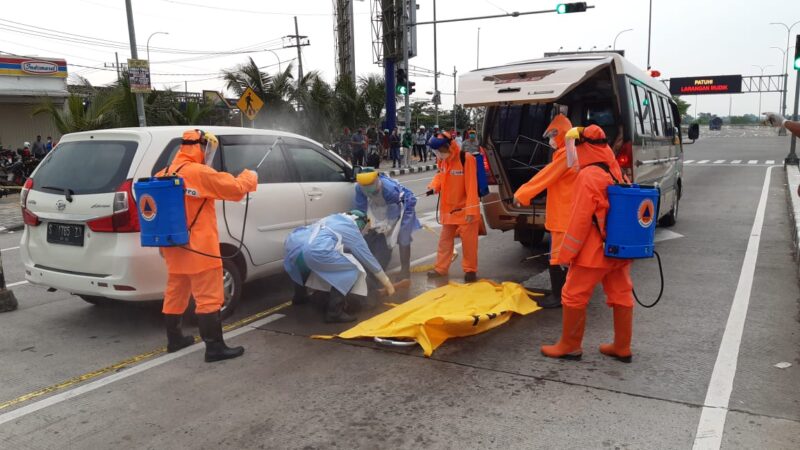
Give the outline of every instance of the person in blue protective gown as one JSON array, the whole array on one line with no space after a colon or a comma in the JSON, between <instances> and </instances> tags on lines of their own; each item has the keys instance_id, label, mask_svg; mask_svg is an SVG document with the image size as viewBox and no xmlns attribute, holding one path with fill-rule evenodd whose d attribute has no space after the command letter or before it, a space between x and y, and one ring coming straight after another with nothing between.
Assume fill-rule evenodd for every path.
<instances>
[{"instance_id":1,"label":"person in blue protective gown","mask_svg":"<svg viewBox=\"0 0 800 450\"><path fill-rule=\"evenodd\" d=\"M295 229L285 240L284 268L292 279L295 286L294 304L307 302L307 288L329 293L324 319L327 323L350 322L356 319L346 311L348 297L366 303L367 291L367 272L373 275L384 287L389 295L394 294L394 287L379 263L370 251L362 234L368 229L369 220L364 212L356 210L347 213L339 213L328 216L311 225Z\"/></svg>"},{"instance_id":2,"label":"person in blue protective gown","mask_svg":"<svg viewBox=\"0 0 800 450\"><path fill-rule=\"evenodd\" d=\"M391 255L391 249L396 243L399 247L399 253L401 265L399 280L410 280L410 263L412 234L421 227L416 215L416 199L413 193L400 183L384 174L380 174L372 169L364 169L356 178L354 209L367 212L372 232L381 235L379 239L385 239L389 251L385 262L381 261L384 267ZM373 239L368 239L369 244L373 243ZM371 245L375 254L375 246ZM383 259L379 256L379 261Z\"/></svg>"}]
</instances>

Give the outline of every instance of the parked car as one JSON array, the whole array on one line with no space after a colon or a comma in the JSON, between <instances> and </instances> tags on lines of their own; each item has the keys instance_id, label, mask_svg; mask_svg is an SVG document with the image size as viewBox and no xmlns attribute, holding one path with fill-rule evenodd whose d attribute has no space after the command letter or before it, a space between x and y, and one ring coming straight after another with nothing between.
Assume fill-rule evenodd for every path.
<instances>
[{"instance_id":1,"label":"parked car","mask_svg":"<svg viewBox=\"0 0 800 450\"><path fill-rule=\"evenodd\" d=\"M545 216L545 192L535 199L531 207L515 207L510 200L513 193L551 160L553 151L541 136L555 114L563 113L577 126L598 125L603 129L624 173L636 183L661 186L661 196L658 216L662 225L669 226L676 223L682 188L683 149L681 140L680 119L676 105L665 86L615 52L587 55L563 55L521 62L469 72L460 78L458 97L465 106L486 107L481 144L487 153L490 175L494 180L490 194L484 198L486 219L490 227L505 231L514 230L516 240L527 246L538 244L543 239Z\"/></svg>"},{"instance_id":2,"label":"parked car","mask_svg":"<svg viewBox=\"0 0 800 450\"><path fill-rule=\"evenodd\" d=\"M184 127L147 127L74 133L62 137L57 152L51 152L27 181L21 193L21 204L25 225L20 247L27 280L32 283L70 292L93 304L111 299L137 301L162 299L166 281L166 268L157 248L140 247L139 225L133 190L133 181L156 174L170 163L179 149ZM214 168L237 175L245 168L255 168L269 149L274 148L258 171L259 185L256 192L251 193L242 250L235 258L223 260L225 295L224 315L229 315L238 303L244 283L282 271L283 241L292 229L315 221L330 214L350 209L353 197L353 168L345 161L313 140L286 132L229 127L203 127L219 137L220 147L213 162ZM216 206L222 255L234 255L239 248L246 201L237 202L218 201Z\"/></svg>"}]
</instances>

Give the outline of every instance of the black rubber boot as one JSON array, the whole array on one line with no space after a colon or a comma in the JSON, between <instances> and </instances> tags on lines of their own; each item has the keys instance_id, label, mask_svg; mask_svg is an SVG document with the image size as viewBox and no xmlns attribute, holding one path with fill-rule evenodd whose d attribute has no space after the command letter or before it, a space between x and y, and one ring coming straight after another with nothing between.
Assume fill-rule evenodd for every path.
<instances>
[{"instance_id":1,"label":"black rubber boot","mask_svg":"<svg viewBox=\"0 0 800 450\"><path fill-rule=\"evenodd\" d=\"M399 280L410 279L411 274L410 269L410 265L411 249L410 245L406 246L399 246L399 253L401 265L401 268L399 276Z\"/></svg>"},{"instance_id":2,"label":"black rubber boot","mask_svg":"<svg viewBox=\"0 0 800 450\"><path fill-rule=\"evenodd\" d=\"M292 300L292 305L302 305L308 303L309 299L308 300L308 295L306 287L293 282L294 294Z\"/></svg>"},{"instance_id":3,"label":"black rubber boot","mask_svg":"<svg viewBox=\"0 0 800 450\"><path fill-rule=\"evenodd\" d=\"M464 279L465 283L472 283L477 281L477 276L476 272L465 272Z\"/></svg>"},{"instance_id":4,"label":"black rubber boot","mask_svg":"<svg viewBox=\"0 0 800 450\"><path fill-rule=\"evenodd\" d=\"M166 330L168 344L167 345L167 352L172 353L194 344L194 338L191 336L183 336L181 329L182 315L174 314L164 314L164 319Z\"/></svg>"},{"instance_id":5,"label":"black rubber boot","mask_svg":"<svg viewBox=\"0 0 800 450\"><path fill-rule=\"evenodd\" d=\"M427 277L430 279L442 278L447 277L447 274L442 274L435 270L430 270L432 271L427 272Z\"/></svg>"},{"instance_id":6,"label":"black rubber boot","mask_svg":"<svg viewBox=\"0 0 800 450\"><path fill-rule=\"evenodd\" d=\"M561 307L561 295L566 279L568 269L563 269L557 265L549 265L549 271L551 282L551 293L546 295L540 299L537 299L537 303L540 307L548 309Z\"/></svg>"},{"instance_id":7,"label":"black rubber boot","mask_svg":"<svg viewBox=\"0 0 800 450\"><path fill-rule=\"evenodd\" d=\"M240 346L231 348L226 345L223 338L221 322L218 310L217 312L205 314L197 314L198 324L201 337L206 345L205 362L213 362L240 357L244 352L244 348Z\"/></svg>"},{"instance_id":8,"label":"black rubber boot","mask_svg":"<svg viewBox=\"0 0 800 450\"><path fill-rule=\"evenodd\" d=\"M357 319L345 311L346 307L346 301L345 296L341 294L338 290L332 288L329 294L329 298L324 317L324 321L327 323L346 323L355 321Z\"/></svg>"}]
</instances>

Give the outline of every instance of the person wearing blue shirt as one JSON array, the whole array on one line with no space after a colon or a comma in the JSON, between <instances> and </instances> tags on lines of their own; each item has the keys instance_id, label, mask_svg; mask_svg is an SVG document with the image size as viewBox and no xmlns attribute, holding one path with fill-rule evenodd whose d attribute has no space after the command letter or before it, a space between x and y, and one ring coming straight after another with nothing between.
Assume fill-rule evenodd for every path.
<instances>
[{"instance_id":1,"label":"person wearing blue shirt","mask_svg":"<svg viewBox=\"0 0 800 450\"><path fill-rule=\"evenodd\" d=\"M398 245L401 265L400 280L410 279L410 260L412 233L421 228L415 212L416 198L412 192L397 181L384 174L380 174L372 169L364 169L356 178L354 208L362 211L366 211L371 221L372 230L384 236L389 248Z\"/></svg>"},{"instance_id":2,"label":"person wearing blue shirt","mask_svg":"<svg viewBox=\"0 0 800 450\"><path fill-rule=\"evenodd\" d=\"M378 262L371 252L362 234L366 231L369 220L364 212L356 210L347 213L339 213L328 216L311 225L297 228L286 238L285 245L284 267L295 285L295 296L292 304L300 304L306 301L307 288L329 293L324 319L328 323L352 322L356 318L347 313L347 296L351 295L366 303L367 291L366 276L368 271L383 285L389 295L394 294L394 287Z\"/></svg>"}]
</instances>

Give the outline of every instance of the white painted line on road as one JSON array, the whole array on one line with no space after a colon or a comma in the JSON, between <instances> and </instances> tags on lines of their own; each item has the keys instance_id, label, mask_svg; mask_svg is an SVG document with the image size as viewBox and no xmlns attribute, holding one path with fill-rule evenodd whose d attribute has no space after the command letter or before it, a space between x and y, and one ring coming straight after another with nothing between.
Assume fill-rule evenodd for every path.
<instances>
[{"instance_id":1,"label":"white painted line on road","mask_svg":"<svg viewBox=\"0 0 800 450\"><path fill-rule=\"evenodd\" d=\"M13 421L48 407L52 406L81 395L98 389L102 387L164 364L181 357L205 348L205 345L201 342L185 348L177 352L167 354L106 377L35 402L4 414L0 415L0 425ZM227 333L223 336L228 339L244 334L257 328L285 317L283 314L274 314Z\"/></svg>"},{"instance_id":2,"label":"white painted line on road","mask_svg":"<svg viewBox=\"0 0 800 450\"><path fill-rule=\"evenodd\" d=\"M749 159L748 164L756 164L759 162L756 160L750 160Z\"/></svg>"},{"instance_id":3,"label":"white painted line on road","mask_svg":"<svg viewBox=\"0 0 800 450\"><path fill-rule=\"evenodd\" d=\"M20 248L19 246L15 246L17 247L12 247L8 248L0 249L0 252L10 251L12 250L16 250Z\"/></svg>"},{"instance_id":4,"label":"white painted line on road","mask_svg":"<svg viewBox=\"0 0 800 450\"><path fill-rule=\"evenodd\" d=\"M716 164L720 164L725 162L725 160L717 160L712 163Z\"/></svg>"},{"instance_id":5,"label":"white painted line on road","mask_svg":"<svg viewBox=\"0 0 800 450\"><path fill-rule=\"evenodd\" d=\"M704 164L709 162L709 160L700 160L702 161L698 161L697 164Z\"/></svg>"},{"instance_id":6,"label":"white painted line on road","mask_svg":"<svg viewBox=\"0 0 800 450\"><path fill-rule=\"evenodd\" d=\"M740 275L716 361L711 377L694 441L693 449L720 449L733 383L737 368L740 346L748 309L755 271L769 190L773 166L767 169L761 195L747 247Z\"/></svg>"},{"instance_id":7,"label":"white painted line on road","mask_svg":"<svg viewBox=\"0 0 800 450\"><path fill-rule=\"evenodd\" d=\"M743 161L741 160L734 160L730 162L733 164L739 164Z\"/></svg>"},{"instance_id":8,"label":"white painted line on road","mask_svg":"<svg viewBox=\"0 0 800 450\"><path fill-rule=\"evenodd\" d=\"M773 160L767 160L766 159L765 164L770 165L774 165L775 163L775 161Z\"/></svg>"},{"instance_id":9,"label":"white painted line on road","mask_svg":"<svg viewBox=\"0 0 800 450\"><path fill-rule=\"evenodd\" d=\"M23 281L7 284L6 287L9 288L21 285L26 284L29 282L25 280Z\"/></svg>"},{"instance_id":10,"label":"white painted line on road","mask_svg":"<svg viewBox=\"0 0 800 450\"><path fill-rule=\"evenodd\" d=\"M695 160L686 160L685 159L684 164L689 164L695 162Z\"/></svg>"}]
</instances>

